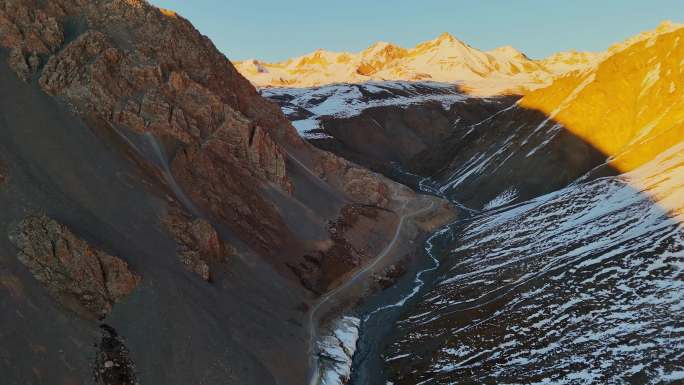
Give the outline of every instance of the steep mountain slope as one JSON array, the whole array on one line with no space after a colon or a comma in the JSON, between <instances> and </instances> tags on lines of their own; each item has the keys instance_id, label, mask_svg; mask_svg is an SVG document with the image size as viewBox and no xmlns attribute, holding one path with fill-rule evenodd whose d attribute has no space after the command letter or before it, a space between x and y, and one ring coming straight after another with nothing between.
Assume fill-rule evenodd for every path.
<instances>
[{"instance_id":1,"label":"steep mountain slope","mask_svg":"<svg viewBox=\"0 0 684 385\"><path fill-rule=\"evenodd\" d=\"M655 35L616 52L591 71L574 74L558 79L552 86L529 93L515 105L475 125L462 127L453 139L463 148L443 170L434 177L442 192L479 208L505 190L516 192L524 199L559 188L599 165L607 158L611 167L619 171L629 171L642 164L680 140L682 131L681 62L684 58L678 44L684 33L683 28L673 32Z\"/></svg>"},{"instance_id":2,"label":"steep mountain slope","mask_svg":"<svg viewBox=\"0 0 684 385\"><path fill-rule=\"evenodd\" d=\"M51 1L0 1L0 206L0 227L6 236L0 237L1 370L4 383L88 383L94 376L100 384L156 383L163 384L213 383L300 384L308 377L310 348L308 308L318 296L339 284L356 269L374 258L395 235L398 219L416 202L434 201L434 213L453 213L437 199L418 196L410 190L304 142L276 106L262 98L214 46L182 17L137 0Z\"/></svg>"}]
</instances>

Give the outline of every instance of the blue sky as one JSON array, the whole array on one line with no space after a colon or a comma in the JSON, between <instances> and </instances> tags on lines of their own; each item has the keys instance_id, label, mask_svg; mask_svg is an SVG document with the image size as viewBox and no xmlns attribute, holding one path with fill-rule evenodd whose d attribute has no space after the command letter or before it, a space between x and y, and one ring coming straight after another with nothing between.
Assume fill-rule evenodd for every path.
<instances>
[{"instance_id":1,"label":"blue sky","mask_svg":"<svg viewBox=\"0 0 684 385\"><path fill-rule=\"evenodd\" d=\"M221 51L234 60L254 58L270 61L280 60L310 52L318 48L340 51L360 51L379 39L410 48L419 42L431 39L446 31L475 47L487 50L503 45L512 45L534 58L540 58L561 50L603 50L614 42L620 41L641 31L654 28L662 20L684 21L684 0L375 0L150 0L153 4L176 11L188 19L204 34L210 37Z\"/></svg>"}]
</instances>

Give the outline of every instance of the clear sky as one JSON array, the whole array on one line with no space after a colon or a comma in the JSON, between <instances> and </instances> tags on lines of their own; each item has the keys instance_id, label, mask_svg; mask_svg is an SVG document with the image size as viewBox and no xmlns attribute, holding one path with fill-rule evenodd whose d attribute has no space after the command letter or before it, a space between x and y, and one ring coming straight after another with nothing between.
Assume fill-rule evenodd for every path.
<instances>
[{"instance_id":1,"label":"clear sky","mask_svg":"<svg viewBox=\"0 0 684 385\"><path fill-rule=\"evenodd\" d=\"M339 51L360 51L379 39L409 47L447 32L475 47L486 50L503 45L512 45L533 58L540 58L561 50L605 50L611 43L623 40L643 30L652 29L662 21L668 19L684 23L684 0L417 0L150 0L153 4L176 11L189 20L204 34L210 37L219 49L231 59L238 60L255 58L268 61L281 60L310 52L318 48Z\"/></svg>"}]
</instances>

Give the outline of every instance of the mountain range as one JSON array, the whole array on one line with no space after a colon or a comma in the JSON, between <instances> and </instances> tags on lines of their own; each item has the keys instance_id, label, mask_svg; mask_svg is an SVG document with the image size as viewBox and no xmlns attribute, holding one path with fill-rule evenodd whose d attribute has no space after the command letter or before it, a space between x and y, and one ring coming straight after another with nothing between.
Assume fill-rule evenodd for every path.
<instances>
[{"instance_id":1,"label":"mountain range","mask_svg":"<svg viewBox=\"0 0 684 385\"><path fill-rule=\"evenodd\" d=\"M643 33L623 43L613 46L604 52L560 52L540 60L534 60L511 46L504 46L488 51L479 50L447 33L409 49L385 42L379 42L358 53L333 52L320 49L312 53L280 62L270 63L257 60L238 61L234 63L237 69L257 87L310 87L341 83L360 83L370 81L399 80L410 81L429 81L459 84L472 93L483 95L507 93L518 93L547 86L556 78L569 72L589 69L611 54L635 42L676 29L680 25L670 22L664 22L654 30Z\"/></svg>"}]
</instances>

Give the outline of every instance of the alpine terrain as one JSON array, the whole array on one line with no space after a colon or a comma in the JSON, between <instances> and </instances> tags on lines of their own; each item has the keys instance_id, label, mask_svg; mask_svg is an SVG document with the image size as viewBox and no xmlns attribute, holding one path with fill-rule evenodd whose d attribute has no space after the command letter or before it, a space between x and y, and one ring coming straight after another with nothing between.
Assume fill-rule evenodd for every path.
<instances>
[{"instance_id":1,"label":"alpine terrain","mask_svg":"<svg viewBox=\"0 0 684 385\"><path fill-rule=\"evenodd\" d=\"M442 63L422 78L352 76L336 80L325 75L331 59L312 75L295 71L297 82L280 82L272 78L260 93L278 104L306 140L419 190L448 199L461 208L463 216L432 235L426 243L427 259L413 265L393 287L369 298L355 309L361 324L350 375L353 384L657 384L684 382L684 231L682 227L684 202L684 30L681 25L668 22L597 54L559 53L512 77L493 70L474 72L446 72L454 78L443 77ZM449 63L472 63L473 51L452 49L460 42L445 35L428 44L449 51ZM242 70L256 84L301 60L264 66L258 75ZM401 50L384 68L410 69L416 56ZM509 87L522 72L528 77L546 72L546 82L522 88ZM367 50L354 63L363 62Z\"/></svg>"},{"instance_id":2,"label":"alpine terrain","mask_svg":"<svg viewBox=\"0 0 684 385\"><path fill-rule=\"evenodd\" d=\"M254 60L233 63L184 17L141 0L0 0L0 385L176 385L199 384L261 385L574 384L671 384L684 382L684 26L668 22L601 52L562 52L537 61L509 46L483 52L446 33L411 49L380 42L357 54L321 51L275 64Z\"/></svg>"}]
</instances>

